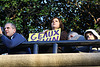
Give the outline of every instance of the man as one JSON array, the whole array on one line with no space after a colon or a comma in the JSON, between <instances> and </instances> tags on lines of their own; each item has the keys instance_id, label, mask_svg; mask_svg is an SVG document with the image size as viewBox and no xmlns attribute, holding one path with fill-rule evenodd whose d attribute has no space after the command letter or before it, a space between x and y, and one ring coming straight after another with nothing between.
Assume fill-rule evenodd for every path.
<instances>
[{"instance_id":1,"label":"man","mask_svg":"<svg viewBox=\"0 0 100 67\"><path fill-rule=\"evenodd\" d=\"M69 32L68 36L68 40L85 40L84 36L80 35L76 32L72 32L74 31L70 32Z\"/></svg>"},{"instance_id":2,"label":"man","mask_svg":"<svg viewBox=\"0 0 100 67\"><path fill-rule=\"evenodd\" d=\"M21 48L18 48L18 45L20 45L21 43L23 43L23 42L27 42L27 40L21 34L18 33L16 33L16 26L13 24L12 23L6 23L4 29L5 29L5 35L3 35L2 31L0 26L0 38L1 38L3 44L7 47L7 50L8 50L8 54L28 54L31 53L31 51L30 48L27 47L21 47ZM6 36L5 36L6 35Z\"/></svg>"},{"instance_id":3,"label":"man","mask_svg":"<svg viewBox=\"0 0 100 67\"><path fill-rule=\"evenodd\" d=\"M81 40L85 40L84 36L83 35L79 35L77 32L70 31L72 32L69 32L68 36L68 40L79 40L77 41ZM91 48L90 46L76 46L76 50L78 50L80 52L89 52Z\"/></svg>"}]
</instances>

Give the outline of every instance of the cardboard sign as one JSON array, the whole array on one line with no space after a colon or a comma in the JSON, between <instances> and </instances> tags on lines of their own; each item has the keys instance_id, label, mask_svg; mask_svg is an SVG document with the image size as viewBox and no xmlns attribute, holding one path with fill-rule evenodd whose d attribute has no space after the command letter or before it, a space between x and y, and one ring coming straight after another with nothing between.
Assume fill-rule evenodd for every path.
<instances>
[{"instance_id":1,"label":"cardboard sign","mask_svg":"<svg viewBox=\"0 0 100 67\"><path fill-rule=\"evenodd\" d=\"M50 30L45 33L29 33L29 36L28 41L56 41L60 40L61 28L54 30Z\"/></svg>"}]
</instances>

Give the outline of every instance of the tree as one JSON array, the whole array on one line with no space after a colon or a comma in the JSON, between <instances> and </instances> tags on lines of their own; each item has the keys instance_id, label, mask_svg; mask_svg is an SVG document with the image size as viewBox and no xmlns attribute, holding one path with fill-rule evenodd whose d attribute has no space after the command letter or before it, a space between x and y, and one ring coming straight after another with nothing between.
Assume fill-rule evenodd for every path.
<instances>
[{"instance_id":1,"label":"tree","mask_svg":"<svg viewBox=\"0 0 100 67\"><path fill-rule=\"evenodd\" d=\"M19 1L15 0L13 1L7 0L9 1L2 0L4 1L0 1L0 16L1 14L0 23L1 21L0 25L3 27L5 23L10 22L14 23L15 25L16 23L17 28L17 32L19 32L25 36L27 38L28 38L28 34L31 32L35 32L34 33L43 31L45 29L50 29L50 20L54 17L56 16L62 19L63 24L64 22L65 28L68 32L70 28L71 29L72 29L77 32L81 34L83 34L85 30L91 28L96 29L98 26L98 24L95 24L96 20L96 19L100 17L100 4L99 0L94 0L96 1L91 0L91 1L86 0L82 1L78 0L48 0L32 0L34 1L24 0Z\"/></svg>"}]
</instances>

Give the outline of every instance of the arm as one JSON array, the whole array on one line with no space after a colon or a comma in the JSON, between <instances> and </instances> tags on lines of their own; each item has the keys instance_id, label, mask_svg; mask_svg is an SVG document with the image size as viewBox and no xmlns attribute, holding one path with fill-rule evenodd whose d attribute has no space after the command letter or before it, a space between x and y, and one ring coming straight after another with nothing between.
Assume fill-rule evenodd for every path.
<instances>
[{"instance_id":1,"label":"arm","mask_svg":"<svg viewBox=\"0 0 100 67\"><path fill-rule=\"evenodd\" d=\"M23 42L27 40L22 36L22 35L17 33L13 38L14 39L9 40L11 39L9 39L4 35L1 36L1 41L2 39L3 44L9 48L12 48L17 46Z\"/></svg>"},{"instance_id":2,"label":"arm","mask_svg":"<svg viewBox=\"0 0 100 67\"><path fill-rule=\"evenodd\" d=\"M3 34L0 26L0 38Z\"/></svg>"},{"instance_id":3,"label":"arm","mask_svg":"<svg viewBox=\"0 0 100 67\"><path fill-rule=\"evenodd\" d=\"M96 23L99 24L100 24L100 18L98 18Z\"/></svg>"},{"instance_id":4,"label":"arm","mask_svg":"<svg viewBox=\"0 0 100 67\"><path fill-rule=\"evenodd\" d=\"M100 17L99 19L98 17L97 22L100 21Z\"/></svg>"},{"instance_id":5,"label":"arm","mask_svg":"<svg viewBox=\"0 0 100 67\"><path fill-rule=\"evenodd\" d=\"M50 30L46 29L48 30L43 30L43 32L44 34L48 32Z\"/></svg>"}]
</instances>

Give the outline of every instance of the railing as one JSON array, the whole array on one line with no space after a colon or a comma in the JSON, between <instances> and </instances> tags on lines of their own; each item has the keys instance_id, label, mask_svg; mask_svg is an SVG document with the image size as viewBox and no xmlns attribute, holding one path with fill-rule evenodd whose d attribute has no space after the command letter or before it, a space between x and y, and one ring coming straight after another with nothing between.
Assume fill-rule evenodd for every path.
<instances>
[{"instance_id":1,"label":"railing","mask_svg":"<svg viewBox=\"0 0 100 67\"><path fill-rule=\"evenodd\" d=\"M31 53L36 54L38 54L38 47L41 46L52 46L53 48L53 53L57 53L58 43L60 47L61 46L70 46L68 45L73 46L100 46L100 40L63 40L61 41L36 41L26 42L22 43L19 47L28 47L26 46L31 47L33 47L33 52ZM0 46L3 46L2 42L1 44L0 42Z\"/></svg>"},{"instance_id":2,"label":"railing","mask_svg":"<svg viewBox=\"0 0 100 67\"><path fill-rule=\"evenodd\" d=\"M66 66L71 67L69 66L74 67L80 67L84 66L85 67L90 66L88 67L93 66L100 66L100 53L57 53L57 50L58 46L70 46L68 45L75 46L91 46L89 45L93 46L96 45L100 46L100 40L86 40L82 41L72 40L67 40L63 41L54 41L38 42L27 42L21 43L23 44L18 47L33 47L33 53L35 54L23 54L15 55L17 54L13 55L0 55L0 66L2 67L19 66L17 67L21 66L19 67L28 66L33 66L37 67L41 66L45 67L43 66L51 66L55 67L53 66L59 67ZM49 46L51 47L52 45L53 49L53 53L55 54L38 54L38 47L41 46ZM4 44L0 44L1 48L3 45Z\"/></svg>"},{"instance_id":3,"label":"railing","mask_svg":"<svg viewBox=\"0 0 100 67\"><path fill-rule=\"evenodd\" d=\"M32 42L33 41L29 42L26 42L22 43L22 45L27 46L28 46L32 47L33 45L33 52L34 54L38 54L38 47L41 46L52 46L53 48L53 53L57 53L58 43L60 47L61 46L70 46L68 45L75 46L96 46L94 45L100 46L100 40L77 40L79 41L75 40L64 40L62 41L42 41L44 42L40 41L36 41Z\"/></svg>"}]
</instances>

